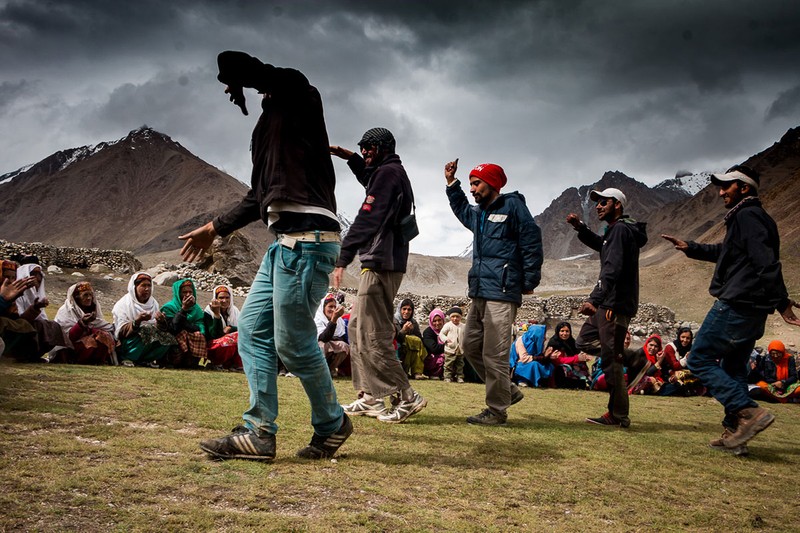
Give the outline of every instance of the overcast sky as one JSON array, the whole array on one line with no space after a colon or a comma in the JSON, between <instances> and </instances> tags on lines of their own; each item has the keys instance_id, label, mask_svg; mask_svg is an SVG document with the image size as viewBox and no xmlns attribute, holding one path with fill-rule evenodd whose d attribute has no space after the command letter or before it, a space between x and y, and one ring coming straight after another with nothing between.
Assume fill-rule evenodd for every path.
<instances>
[{"instance_id":1,"label":"overcast sky","mask_svg":"<svg viewBox=\"0 0 800 533\"><path fill-rule=\"evenodd\" d=\"M535 216L566 188L594 182L607 170L618 170L651 186L682 171L722 170L771 145L789 128L800 125L800 4L797 0L611 1L321 1L168 1L0 1L0 175L40 160L57 150L115 140L144 123L172 137L202 159L249 183L249 139L259 108L256 92L247 93L251 116L245 117L229 101L216 77L216 54L226 49L243 50L270 64L299 68L322 93L331 143L355 149L363 131L377 125L391 129L415 190L422 234L412 244L413 253L456 255L471 241L471 234L454 219L445 199L443 164L460 157L459 176L465 183L469 169L484 161L502 165L510 179L506 190L520 190ZM338 209L353 219L364 196L343 161L336 159Z\"/></svg>"}]
</instances>

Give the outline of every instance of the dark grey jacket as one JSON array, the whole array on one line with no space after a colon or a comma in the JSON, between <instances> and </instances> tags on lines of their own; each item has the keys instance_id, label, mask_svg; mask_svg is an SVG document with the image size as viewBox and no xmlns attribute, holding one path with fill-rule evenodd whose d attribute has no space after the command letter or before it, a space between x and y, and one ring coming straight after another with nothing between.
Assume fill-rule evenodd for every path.
<instances>
[{"instance_id":1,"label":"dark grey jacket","mask_svg":"<svg viewBox=\"0 0 800 533\"><path fill-rule=\"evenodd\" d=\"M621 218L607 226L603 236L596 234L584 225L578 231L578 238L585 244L600 253L601 268L597 283L587 300L596 307L611 309L618 314L630 317L635 316L638 310L639 290L639 270L638 265L640 249L647 243L646 224L642 222L637 222L623 214Z\"/></svg>"},{"instance_id":2,"label":"dark grey jacket","mask_svg":"<svg viewBox=\"0 0 800 533\"><path fill-rule=\"evenodd\" d=\"M366 189L366 196L356 217L343 240L337 267L345 267L351 263L358 253L362 268L369 268L378 271L406 272L409 246L403 239L398 226L399 221L411 212L413 201L413 193L410 181L402 165L400 158L395 154L388 155L377 167L365 167L363 158L354 153L348 160L348 164L359 181Z\"/></svg>"},{"instance_id":3,"label":"dark grey jacket","mask_svg":"<svg viewBox=\"0 0 800 533\"><path fill-rule=\"evenodd\" d=\"M747 197L731 209L725 220L727 228L723 242L716 244L701 244L691 241L685 253L687 257L717 263L709 290L711 295L734 307L755 309L772 313L776 309L783 311L789 304L788 293L783 279L780 259L780 241L776 224L763 208L758 197Z\"/></svg>"}]
</instances>

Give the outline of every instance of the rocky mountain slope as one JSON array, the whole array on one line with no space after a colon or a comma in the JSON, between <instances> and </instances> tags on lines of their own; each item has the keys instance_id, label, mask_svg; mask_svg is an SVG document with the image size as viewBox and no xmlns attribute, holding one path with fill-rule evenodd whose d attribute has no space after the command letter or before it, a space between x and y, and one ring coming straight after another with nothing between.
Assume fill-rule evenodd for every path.
<instances>
[{"instance_id":1,"label":"rocky mountain slope","mask_svg":"<svg viewBox=\"0 0 800 533\"><path fill-rule=\"evenodd\" d=\"M60 151L33 165L0 177L0 235L11 241L38 241L56 245L127 249L139 254L180 248L179 234L207 221L215 214L239 201L248 189L244 184L206 163L167 136L144 126L117 141ZM257 224L243 230L247 238L257 243L268 241L268 232Z\"/></svg>"},{"instance_id":2,"label":"rocky mountain slope","mask_svg":"<svg viewBox=\"0 0 800 533\"><path fill-rule=\"evenodd\" d=\"M578 188L572 187L567 189L557 198L539 215L534 218L542 231L545 256L552 259L561 259L586 254L591 251L578 241L575 231L564 221L569 213L577 213L594 231L599 231L600 227L594 208L594 203L589 200L589 193L593 190L601 190L611 187L619 189L625 193L628 203L625 212L637 220L647 221L650 214L669 204L691 197L683 188L672 186L650 187L618 171L609 171L604 174L598 182Z\"/></svg>"}]
</instances>

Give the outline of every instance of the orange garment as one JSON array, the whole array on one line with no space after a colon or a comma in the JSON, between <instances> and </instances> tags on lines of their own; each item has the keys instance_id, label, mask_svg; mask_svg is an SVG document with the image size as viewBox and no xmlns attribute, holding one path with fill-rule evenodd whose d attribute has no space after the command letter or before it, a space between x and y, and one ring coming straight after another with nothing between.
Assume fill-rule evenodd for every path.
<instances>
[{"instance_id":1,"label":"orange garment","mask_svg":"<svg viewBox=\"0 0 800 533\"><path fill-rule=\"evenodd\" d=\"M784 381L788 379L789 369L789 358L786 353L785 346L780 340L773 340L768 346L768 352L777 351L781 353L779 358L772 358L776 366L776 376L778 381Z\"/></svg>"}]
</instances>

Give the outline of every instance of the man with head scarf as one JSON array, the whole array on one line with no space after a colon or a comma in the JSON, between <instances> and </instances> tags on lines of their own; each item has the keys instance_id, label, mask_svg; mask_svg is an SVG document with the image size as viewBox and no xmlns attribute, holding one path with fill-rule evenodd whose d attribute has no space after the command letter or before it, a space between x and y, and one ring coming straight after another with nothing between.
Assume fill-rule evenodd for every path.
<instances>
[{"instance_id":1,"label":"man with head scarf","mask_svg":"<svg viewBox=\"0 0 800 533\"><path fill-rule=\"evenodd\" d=\"M512 341L511 330L524 294L531 294L540 282L543 259L541 232L526 206L524 197L517 192L499 193L507 182L506 174L499 165L489 163L478 165L469 172L470 192L478 205L471 206L456 176L458 160L445 164L446 191L452 211L462 224L473 233L473 262L468 276L469 296L472 300L467 317L463 347L464 355L486 386L486 409L476 415L467 418L467 423L479 425L504 425L507 419L506 409L525 397L511 379L509 372L509 355Z\"/></svg>"},{"instance_id":2,"label":"man with head scarf","mask_svg":"<svg viewBox=\"0 0 800 533\"><path fill-rule=\"evenodd\" d=\"M774 422L774 415L761 407L747 394L747 362L757 340L763 335L767 316L777 310L788 324L800 326L800 322L791 308L800 306L790 299L783 279L780 258L780 240L776 224L764 209L758 196L760 174L746 165L734 165L725 174L712 174L712 183L719 188L719 195L728 211L724 218L726 232L722 244L704 244L682 240L670 235L661 235L689 258L717 263L710 287L710 294L717 298L705 319L693 343L688 367L724 407L723 435L709 443L712 448L740 455L748 454L746 443Z\"/></svg>"},{"instance_id":3,"label":"man with head scarf","mask_svg":"<svg viewBox=\"0 0 800 533\"><path fill-rule=\"evenodd\" d=\"M257 272L239 319L239 351L250 391L250 406L243 415L243 424L236 427L230 435L201 442L200 448L219 460L236 458L269 461L275 458L278 408L277 379L279 358L289 371L300 379L311 406L311 423L315 431L308 445L297 452L300 458L319 459L332 457L352 432L352 424L339 404L329 369L316 341L315 312L325 292L340 249L340 225L336 214L335 179L320 93L301 72L264 63L242 52L226 51L218 55L219 81L224 84L232 102L247 114L243 87L254 88L261 94L262 113L253 132L251 146L253 167L250 190L242 201L227 213L182 237L186 242L181 252L185 260L193 260L210 247L216 235L224 236L260 218L276 236Z\"/></svg>"},{"instance_id":4,"label":"man with head scarf","mask_svg":"<svg viewBox=\"0 0 800 533\"><path fill-rule=\"evenodd\" d=\"M396 140L388 129L378 127L366 131L359 142L361 156L343 148L333 146L329 149L335 155L347 159L348 165L367 192L358 213L342 244L342 252L333 275L333 287L339 289L345 269L358 255L362 266L356 304L348 326L351 349L351 363L354 387L361 396L350 404L343 406L347 413L374 417L383 422L401 423L427 406L427 401L412 388L407 375L396 355L393 345L395 330L393 323L393 304L407 266L409 245L400 228L400 221L411 213L414 202L412 186L399 157L395 152ZM388 411L383 400L388 396L393 396L393 405Z\"/></svg>"}]
</instances>

